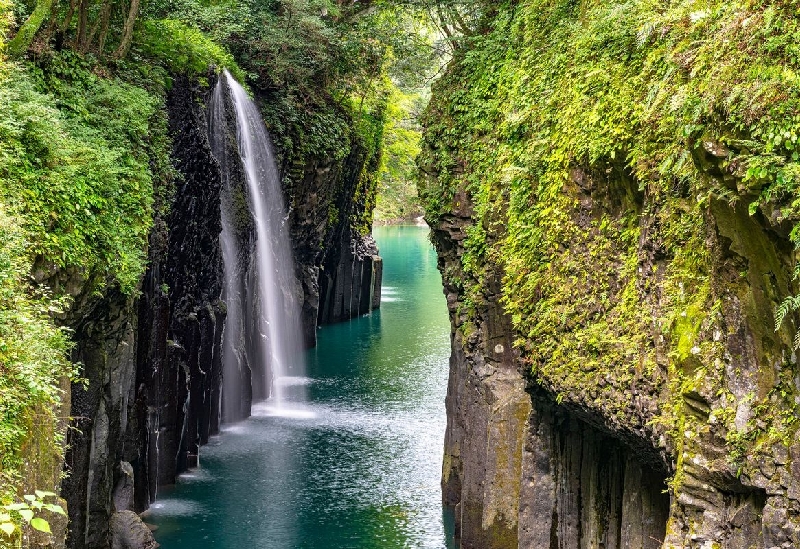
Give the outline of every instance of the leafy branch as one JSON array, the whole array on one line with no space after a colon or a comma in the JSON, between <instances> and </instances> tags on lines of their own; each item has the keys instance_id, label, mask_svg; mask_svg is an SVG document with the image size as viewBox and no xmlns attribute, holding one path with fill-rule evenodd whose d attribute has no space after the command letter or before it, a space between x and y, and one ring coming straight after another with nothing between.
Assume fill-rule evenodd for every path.
<instances>
[{"instance_id":1,"label":"leafy branch","mask_svg":"<svg viewBox=\"0 0 800 549\"><path fill-rule=\"evenodd\" d=\"M7 537L13 536L22 523L27 523L34 529L46 533L51 533L50 525L47 520L39 516L44 510L59 514L66 515L64 510L59 504L45 503L45 498L56 497L56 493L36 490L34 494L24 495L22 502L4 505L0 507L0 531Z\"/></svg>"},{"instance_id":2,"label":"leafy branch","mask_svg":"<svg viewBox=\"0 0 800 549\"><path fill-rule=\"evenodd\" d=\"M777 308L775 314L775 331L777 332L782 326L784 321L789 314L800 309L800 295L795 295L786 297ZM796 331L794 336L793 347L796 351L800 346L800 331Z\"/></svg>"}]
</instances>

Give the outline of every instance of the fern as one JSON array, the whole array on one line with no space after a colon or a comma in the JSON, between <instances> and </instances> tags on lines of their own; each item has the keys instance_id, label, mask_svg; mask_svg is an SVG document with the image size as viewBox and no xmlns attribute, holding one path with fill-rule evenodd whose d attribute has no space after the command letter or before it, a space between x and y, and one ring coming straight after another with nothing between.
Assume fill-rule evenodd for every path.
<instances>
[{"instance_id":1,"label":"fern","mask_svg":"<svg viewBox=\"0 0 800 549\"><path fill-rule=\"evenodd\" d=\"M775 331L778 331L781 327L788 314L797 310L800 309L800 295L793 296L789 296L784 299L777 308L775 314ZM799 347L800 339L796 334L795 339L795 348Z\"/></svg>"}]
</instances>

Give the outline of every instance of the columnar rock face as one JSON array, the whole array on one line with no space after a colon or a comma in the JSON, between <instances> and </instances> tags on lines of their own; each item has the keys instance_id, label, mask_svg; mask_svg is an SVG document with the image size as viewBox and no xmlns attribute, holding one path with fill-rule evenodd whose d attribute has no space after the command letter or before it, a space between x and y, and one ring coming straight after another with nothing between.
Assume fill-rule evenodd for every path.
<instances>
[{"instance_id":1,"label":"columnar rock face","mask_svg":"<svg viewBox=\"0 0 800 549\"><path fill-rule=\"evenodd\" d=\"M345 159L337 161L325 158L284 158L285 190L288 200L289 217L298 275L303 288L304 298L302 313L305 343L310 347L315 345L317 326L349 319L366 313L379 307L382 275L382 263L373 239L362 233L364 219L370 219L374 202L376 165L368 165L367 150L355 141Z\"/></svg>"},{"instance_id":2,"label":"columnar rock face","mask_svg":"<svg viewBox=\"0 0 800 549\"><path fill-rule=\"evenodd\" d=\"M67 476L62 484L62 493L67 502L70 520L68 542L70 547L107 548L109 537L109 521L113 512L111 505L112 490L120 473L118 464L124 459L137 460L136 437L128 438L137 428L136 413L135 308L131 300L113 291L101 300L91 300L88 310L80 311L81 319L75 327L75 337L78 343L73 353L73 360L84 365L82 374L88 384L77 382L72 385L71 408L72 424L67 437L68 449L65 460Z\"/></svg>"},{"instance_id":3,"label":"columnar rock face","mask_svg":"<svg viewBox=\"0 0 800 549\"><path fill-rule=\"evenodd\" d=\"M219 351L224 318L224 306L220 300L222 288L222 267L219 243L221 178L218 165L212 156L206 132L206 120L202 100L206 93L186 78L177 78L168 97L170 130L173 140L173 161L179 175L162 232L154 231L151 240L151 264L145 277L139 311L138 381L144 406L140 411L147 458L140 463L135 475L140 487L139 496L154 499L159 485L174 483L176 475L196 463L200 445L218 430L220 421L221 356ZM142 507L148 501L140 499L137 503Z\"/></svg>"},{"instance_id":4,"label":"columnar rock face","mask_svg":"<svg viewBox=\"0 0 800 549\"><path fill-rule=\"evenodd\" d=\"M158 486L173 483L176 475L195 463L199 445L218 429L221 364L218 352L225 309L219 301L221 289L221 266L218 239L220 178L204 133L205 118L198 100L202 93L187 79L177 78L167 100L176 167L181 176L171 197L164 190L159 199L168 201L168 218L157 217L150 241L150 262L138 304L111 289L101 298L78 295L70 315L77 343L73 358L84 365L82 375L88 382L72 384L73 429L68 432L67 476L62 485L70 516L69 546L75 548L107 548L112 542L112 515L121 510L114 506L114 489L126 478L133 510L143 511L156 495Z\"/></svg>"},{"instance_id":5,"label":"columnar rock face","mask_svg":"<svg viewBox=\"0 0 800 549\"><path fill-rule=\"evenodd\" d=\"M616 381L606 373L597 387L565 379L557 387L564 392L555 395L547 377L533 376L514 341L519 339L500 301L500 270L484 264L481 299L470 296L471 313L467 312L462 260L467 229L475 222L470 200L466 193L455 193L450 214L441 217L433 229L452 322L452 352L447 402L448 419L442 482L444 503L455 508L457 533L464 548L627 548L756 548L795 547L799 542L800 471L795 465L800 449L799 441L776 442L749 455L734 455L715 414L724 414L726 401L706 388L720 381L740 396L728 402L734 422L756 425L770 420L757 418L749 403L784 366L769 358L785 336L771 332L770 304L760 302L776 292L792 266L778 226L717 201L707 210L707 242L714 255L715 286L720 293L722 324L707 335L723 340L731 365L723 370L723 380L705 381L680 393L681 440L674 440L674 425L654 424L655 412L669 405L667 391L656 379L638 378L618 390L629 399L623 415L611 414L611 402L596 398L597 390ZM658 238L646 229L652 220L643 215L640 256L645 265ZM576 218L590 215L597 202L577 200ZM740 459L740 470L733 469L733 457ZM657 349L666 342L653 342Z\"/></svg>"},{"instance_id":6,"label":"columnar rock face","mask_svg":"<svg viewBox=\"0 0 800 549\"><path fill-rule=\"evenodd\" d=\"M665 536L670 500L666 491L665 474L660 465L644 459L611 435L557 406L546 396L534 397L534 409L528 420L522 471L523 486L520 492L519 547L591 548L595 547L659 549Z\"/></svg>"},{"instance_id":7,"label":"columnar rock face","mask_svg":"<svg viewBox=\"0 0 800 549\"><path fill-rule=\"evenodd\" d=\"M220 429L221 416L222 365L221 346L226 310L222 301L223 275L219 235L221 231L220 207L223 177L231 178L232 199L244 203L246 188L240 166L221 166L210 149L205 106L211 91L186 77L175 77L166 101L176 177L173 190L156 189L156 216L149 243L149 263L138 298L126 297L111 287L101 298L83 290L91 286L80 273L36 272L37 279L76 298L66 321L74 330L77 343L72 359L83 364L84 382L74 383L71 389L72 429L68 430L67 475L61 486L70 516L68 546L74 549L101 549L154 543L134 512L143 512L157 496L159 487L174 483L177 475L196 464L201 445ZM291 289L304 304L306 342L312 346L320 316L320 278L324 278L323 303L334 303L333 295L340 297L324 321L344 320L378 307L380 298L381 261L373 240L353 230L353 216L364 216L367 201L354 196L364 190L364 152L356 146L346 160L321 170L322 161L299 159L289 200L294 209L290 221L302 287ZM243 395L239 417L248 416L252 399L267 396L253 389L268 386L246 367L242 370ZM244 213L237 229L241 243L242 265L248 265L254 242L252 220ZM238 158L234 117L224 137L232 158ZM334 219L329 215L332 206L342 213ZM241 276L252 276L245 267Z\"/></svg>"},{"instance_id":8,"label":"columnar rock face","mask_svg":"<svg viewBox=\"0 0 800 549\"><path fill-rule=\"evenodd\" d=\"M350 245L343 249L336 262L320 273L320 293L322 300L318 315L318 324L323 325L342 321L368 313L380 305L380 298L382 275L382 261L375 243L371 237L359 237L351 240Z\"/></svg>"},{"instance_id":9,"label":"columnar rock face","mask_svg":"<svg viewBox=\"0 0 800 549\"><path fill-rule=\"evenodd\" d=\"M477 321L466 327L462 311L463 297L455 285L446 285L445 291L453 325L449 383L446 404L448 420L445 442L442 484L444 504L455 508L456 534L465 549L503 549L513 547L564 549L579 548L659 548L664 537L669 509L665 465L657 453L630 444L588 414L559 405L526 376L513 343L513 329L499 301L497 272L489 270L486 286L494 289L479 306ZM461 194L456 200L460 207L434 227L434 241L438 249L440 270L451 273L460 271L460 258L471 211L467 197Z\"/></svg>"}]
</instances>

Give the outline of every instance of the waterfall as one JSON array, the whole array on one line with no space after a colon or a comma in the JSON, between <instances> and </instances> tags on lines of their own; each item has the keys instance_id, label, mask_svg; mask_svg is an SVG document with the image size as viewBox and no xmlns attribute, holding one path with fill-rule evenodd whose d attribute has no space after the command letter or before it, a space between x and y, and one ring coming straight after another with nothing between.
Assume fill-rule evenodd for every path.
<instances>
[{"instance_id":1,"label":"waterfall","mask_svg":"<svg viewBox=\"0 0 800 549\"><path fill-rule=\"evenodd\" d=\"M218 81L209 106L209 139L213 153L220 165L223 176L223 189L221 203L222 232L220 236L223 258L225 283L222 297L228 307L223 337L223 413L226 421L234 421L249 416L251 398L267 398L271 409L278 412L287 409L287 403L304 400L302 383L291 383L292 377L303 377L304 371L297 283L286 224L287 216L272 145L259 110L238 82L226 70ZM235 115L236 140L229 139L228 104ZM288 386L297 388L287 395Z\"/></svg>"}]
</instances>

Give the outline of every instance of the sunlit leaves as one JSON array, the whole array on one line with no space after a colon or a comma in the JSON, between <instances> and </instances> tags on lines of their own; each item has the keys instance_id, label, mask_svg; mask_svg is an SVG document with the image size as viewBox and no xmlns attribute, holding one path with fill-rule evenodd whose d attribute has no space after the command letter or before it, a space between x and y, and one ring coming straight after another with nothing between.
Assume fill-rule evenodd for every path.
<instances>
[{"instance_id":1,"label":"sunlit leaves","mask_svg":"<svg viewBox=\"0 0 800 549\"><path fill-rule=\"evenodd\" d=\"M57 80L53 95L46 95L37 90L30 78L20 71L0 86L0 99L6 107L0 114L0 159L7 159L0 164L0 197L28 223L28 228L35 234L30 251L61 267L78 267L89 276L94 268L104 270L103 276L116 279L125 292L131 292L136 285L144 265L144 244L151 221L152 186L148 148L150 120L156 109L156 100L143 90L115 81L94 78L86 68L76 65L72 69L78 78ZM40 87L51 87L52 79L41 76ZM50 62L57 67L61 61L56 57Z\"/></svg>"},{"instance_id":2,"label":"sunlit leaves","mask_svg":"<svg viewBox=\"0 0 800 549\"><path fill-rule=\"evenodd\" d=\"M0 506L4 512L0 512L0 531L4 533L6 537L11 537L17 530L21 524L28 523L34 529L46 533L51 533L50 523L42 516L42 510L66 516L65 512L61 505L50 503L45 503L45 498L55 498L56 493L36 490L34 494L24 494L24 501Z\"/></svg>"}]
</instances>

